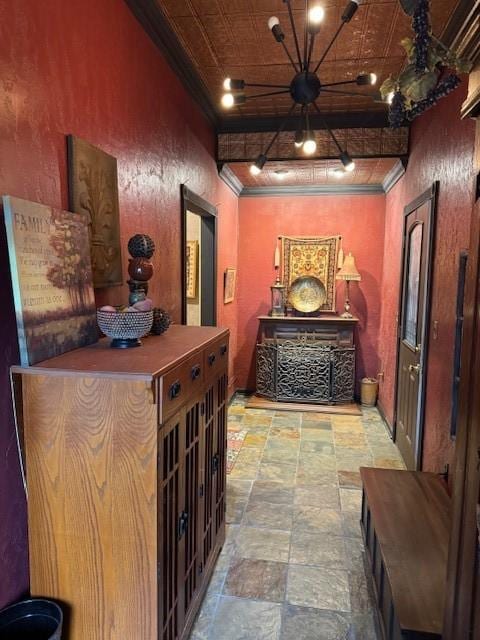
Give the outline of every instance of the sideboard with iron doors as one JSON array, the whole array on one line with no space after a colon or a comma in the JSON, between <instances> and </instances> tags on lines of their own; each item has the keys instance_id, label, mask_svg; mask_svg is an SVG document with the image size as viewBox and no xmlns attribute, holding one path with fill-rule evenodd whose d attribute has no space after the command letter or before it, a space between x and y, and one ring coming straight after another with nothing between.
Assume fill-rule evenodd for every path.
<instances>
[{"instance_id":1,"label":"sideboard with iron doors","mask_svg":"<svg viewBox=\"0 0 480 640\"><path fill-rule=\"evenodd\" d=\"M322 404L345 404L354 402L355 382L355 327L359 320L355 318L344 318L334 315L315 317L281 317L259 316L259 338L256 348L256 389L257 395L279 402L298 402Z\"/></svg>"},{"instance_id":2,"label":"sideboard with iron doors","mask_svg":"<svg viewBox=\"0 0 480 640\"><path fill-rule=\"evenodd\" d=\"M107 339L27 368L12 369L22 397L24 446L28 492L29 559L32 595L59 599L71 610L69 640L183 640L188 636L225 537L225 471L227 407L228 331L211 327L173 326L164 335L147 337L138 349L112 350Z\"/></svg>"}]
</instances>

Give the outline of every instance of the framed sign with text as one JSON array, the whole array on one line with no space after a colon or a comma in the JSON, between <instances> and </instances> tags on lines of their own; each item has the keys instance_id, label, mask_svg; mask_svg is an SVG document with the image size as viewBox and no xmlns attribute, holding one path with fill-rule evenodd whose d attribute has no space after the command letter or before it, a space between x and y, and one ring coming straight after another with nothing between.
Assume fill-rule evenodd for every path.
<instances>
[{"instance_id":1,"label":"framed sign with text","mask_svg":"<svg viewBox=\"0 0 480 640\"><path fill-rule=\"evenodd\" d=\"M71 350L97 341L98 333L92 280L87 221L84 215L64 211L40 204L4 195L3 206L17 325L19 346L22 365L31 365Z\"/></svg>"}]
</instances>

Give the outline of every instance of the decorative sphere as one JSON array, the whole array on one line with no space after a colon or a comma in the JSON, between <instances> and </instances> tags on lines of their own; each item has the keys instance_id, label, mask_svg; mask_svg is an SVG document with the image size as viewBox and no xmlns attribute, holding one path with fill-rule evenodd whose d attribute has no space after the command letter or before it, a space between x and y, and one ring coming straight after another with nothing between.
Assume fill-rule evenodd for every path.
<instances>
[{"instance_id":1,"label":"decorative sphere","mask_svg":"<svg viewBox=\"0 0 480 640\"><path fill-rule=\"evenodd\" d=\"M141 281L141 282L148 281L152 277L153 273L153 264L148 260L144 258L133 258L129 260L128 272L132 280Z\"/></svg>"},{"instance_id":2,"label":"decorative sphere","mask_svg":"<svg viewBox=\"0 0 480 640\"><path fill-rule=\"evenodd\" d=\"M128 250L130 254L133 258L145 258L149 259L153 256L155 249L155 244L151 237L146 234L137 234L132 236L128 242Z\"/></svg>"},{"instance_id":3,"label":"decorative sphere","mask_svg":"<svg viewBox=\"0 0 480 640\"><path fill-rule=\"evenodd\" d=\"M164 333L169 327L171 323L171 319L168 313L164 310L160 308L154 308L153 313L153 323L152 327L151 332L157 335Z\"/></svg>"}]
</instances>

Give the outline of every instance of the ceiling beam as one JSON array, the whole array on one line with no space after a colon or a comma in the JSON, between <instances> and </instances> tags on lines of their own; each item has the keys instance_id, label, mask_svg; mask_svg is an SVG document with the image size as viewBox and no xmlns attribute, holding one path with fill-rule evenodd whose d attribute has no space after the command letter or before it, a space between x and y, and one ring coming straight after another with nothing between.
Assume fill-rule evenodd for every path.
<instances>
[{"instance_id":1,"label":"ceiling beam","mask_svg":"<svg viewBox=\"0 0 480 640\"><path fill-rule=\"evenodd\" d=\"M325 124L332 129L359 128L385 128L389 126L388 119L388 108L372 112L363 111L359 112L336 112L325 113L323 117L313 114L309 118L312 128L319 130L326 129ZM218 133L241 133L264 132L276 132L286 116L273 116L271 117L237 117L223 118L219 121L217 129ZM293 131L298 127L298 117L292 116L288 120L284 130Z\"/></svg>"}]
</instances>

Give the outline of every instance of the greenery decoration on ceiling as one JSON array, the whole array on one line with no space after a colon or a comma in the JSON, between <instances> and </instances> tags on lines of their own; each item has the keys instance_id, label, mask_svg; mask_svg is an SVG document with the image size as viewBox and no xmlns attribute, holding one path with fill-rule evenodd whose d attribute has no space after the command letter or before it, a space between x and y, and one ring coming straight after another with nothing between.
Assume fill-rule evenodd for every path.
<instances>
[{"instance_id":1,"label":"greenery decoration on ceiling","mask_svg":"<svg viewBox=\"0 0 480 640\"><path fill-rule=\"evenodd\" d=\"M404 126L426 110L436 104L439 99L447 95L459 85L460 79L457 73L468 73L471 67L471 63L460 58L432 34L429 13L429 0L399 0L405 12L412 17L412 26L415 38L406 38L401 41L401 45L405 49L408 63L397 77L390 77L385 80L380 88L382 98L390 103L389 122L392 127Z\"/></svg>"}]
</instances>

